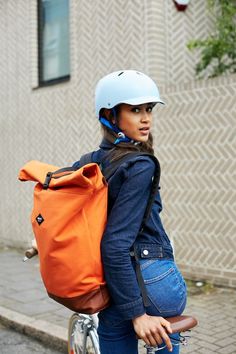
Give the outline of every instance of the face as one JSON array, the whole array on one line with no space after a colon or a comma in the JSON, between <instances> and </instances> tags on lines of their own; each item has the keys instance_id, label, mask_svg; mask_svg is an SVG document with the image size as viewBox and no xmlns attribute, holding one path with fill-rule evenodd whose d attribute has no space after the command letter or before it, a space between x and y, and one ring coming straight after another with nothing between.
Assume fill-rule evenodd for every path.
<instances>
[{"instance_id":1,"label":"face","mask_svg":"<svg viewBox=\"0 0 236 354\"><path fill-rule=\"evenodd\" d=\"M152 115L153 103L148 103L146 104L136 105L136 106L125 104L121 104L119 107L118 123L119 127L124 134L131 139L140 142L146 142L148 139L151 127L152 121Z\"/></svg>"}]
</instances>

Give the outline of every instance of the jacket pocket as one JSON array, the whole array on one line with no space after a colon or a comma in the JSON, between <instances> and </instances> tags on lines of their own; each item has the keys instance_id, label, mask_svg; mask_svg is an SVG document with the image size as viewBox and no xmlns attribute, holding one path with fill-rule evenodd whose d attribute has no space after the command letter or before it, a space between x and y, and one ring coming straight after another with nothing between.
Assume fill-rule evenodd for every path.
<instances>
[{"instance_id":1,"label":"jacket pocket","mask_svg":"<svg viewBox=\"0 0 236 354\"><path fill-rule=\"evenodd\" d=\"M147 309L147 313L151 315L171 316L180 315L183 311L185 307L186 303L186 287L185 282L181 274L176 265L173 261L167 260L150 260L143 262L141 260L141 269L143 277L147 292L151 305Z\"/></svg>"}]
</instances>

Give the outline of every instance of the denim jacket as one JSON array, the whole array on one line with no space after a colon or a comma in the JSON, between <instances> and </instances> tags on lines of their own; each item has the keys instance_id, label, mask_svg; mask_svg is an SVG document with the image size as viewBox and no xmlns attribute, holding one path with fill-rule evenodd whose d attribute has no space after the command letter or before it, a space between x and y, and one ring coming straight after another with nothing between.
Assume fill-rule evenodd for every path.
<instances>
[{"instance_id":1,"label":"denim jacket","mask_svg":"<svg viewBox=\"0 0 236 354\"><path fill-rule=\"evenodd\" d=\"M141 232L140 229L150 193L155 167L153 160L147 156L138 156L133 159L131 164L128 162L121 163L114 174L108 179L108 193L109 197L108 204L108 218L101 246L102 258L104 267L105 277L113 303L113 304L122 315L125 320L131 319L145 313L145 309L139 287L135 271L134 262L130 254L134 241L138 250L140 258L150 258L154 249L153 258L165 258L173 259L173 251L168 237L163 226L159 215L162 210L162 204L159 190L156 196L149 218ZM99 162L101 159L114 145L104 139L100 146L100 150L94 152L92 156L92 162ZM110 161L106 161L102 167L107 167ZM72 166L79 167L79 161Z\"/></svg>"}]
</instances>

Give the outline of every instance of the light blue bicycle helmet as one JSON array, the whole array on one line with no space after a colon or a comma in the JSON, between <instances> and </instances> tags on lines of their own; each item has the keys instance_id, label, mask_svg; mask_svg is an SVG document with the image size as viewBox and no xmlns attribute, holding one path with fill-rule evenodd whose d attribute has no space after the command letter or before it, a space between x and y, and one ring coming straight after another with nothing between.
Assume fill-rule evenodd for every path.
<instances>
[{"instance_id":1,"label":"light blue bicycle helmet","mask_svg":"<svg viewBox=\"0 0 236 354\"><path fill-rule=\"evenodd\" d=\"M96 115L100 122L119 135L115 143L116 144L120 142L127 142L132 141L122 133L117 125L111 123L105 118L100 116L100 112L102 108L112 109L115 117L116 113L114 107L122 103L133 105L138 105L146 103L165 103L160 98L158 87L152 79L146 75L136 70L121 70L109 74L102 78L97 84L95 92L95 107Z\"/></svg>"}]
</instances>

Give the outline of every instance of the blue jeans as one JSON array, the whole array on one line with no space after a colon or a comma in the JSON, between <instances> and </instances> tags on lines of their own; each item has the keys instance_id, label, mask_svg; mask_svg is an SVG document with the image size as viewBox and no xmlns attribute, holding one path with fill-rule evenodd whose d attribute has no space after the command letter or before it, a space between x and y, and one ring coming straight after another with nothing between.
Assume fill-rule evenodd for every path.
<instances>
[{"instance_id":1,"label":"blue jeans","mask_svg":"<svg viewBox=\"0 0 236 354\"><path fill-rule=\"evenodd\" d=\"M186 303L186 286L183 278L174 261L168 260L155 260L141 260L140 262L142 273L151 305L146 308L146 313L150 315L157 316L168 317L180 315L184 310ZM98 332L101 352L101 354L138 354L138 341L131 320L124 321L121 314L117 310L114 305L100 312ZM179 353L179 347L174 345L172 353L177 354ZM170 352L166 348L157 352L161 354L166 354Z\"/></svg>"}]
</instances>

